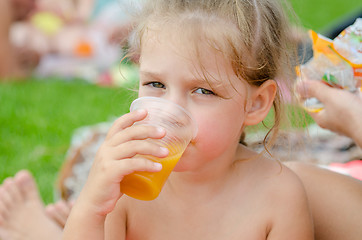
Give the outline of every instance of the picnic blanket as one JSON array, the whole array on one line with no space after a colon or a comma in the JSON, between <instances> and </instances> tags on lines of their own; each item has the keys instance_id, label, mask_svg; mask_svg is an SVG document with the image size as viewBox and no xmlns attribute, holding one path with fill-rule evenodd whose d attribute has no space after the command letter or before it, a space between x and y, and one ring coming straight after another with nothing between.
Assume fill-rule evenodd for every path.
<instances>
[{"instance_id":1,"label":"picnic blanket","mask_svg":"<svg viewBox=\"0 0 362 240\"><path fill-rule=\"evenodd\" d=\"M282 162L289 161L299 161L313 163L341 173L353 176L362 180L362 151L351 139L320 128L316 125L312 125L305 129L281 132L270 152L273 158ZM57 199L61 198L66 199L76 199L86 181L94 158L99 147L104 140L112 121L92 125L77 129L74 133L72 139L71 144L59 175L55 194ZM258 152L262 152L264 148L263 143L264 133L247 134L246 143L253 149Z\"/></svg>"}]
</instances>

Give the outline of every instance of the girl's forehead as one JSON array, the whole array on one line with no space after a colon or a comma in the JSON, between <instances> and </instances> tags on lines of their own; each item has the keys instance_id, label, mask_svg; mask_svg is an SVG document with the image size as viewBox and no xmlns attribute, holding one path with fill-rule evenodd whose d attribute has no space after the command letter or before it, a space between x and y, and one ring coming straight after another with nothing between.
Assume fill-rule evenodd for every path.
<instances>
[{"instance_id":1,"label":"girl's forehead","mask_svg":"<svg viewBox=\"0 0 362 240\"><path fill-rule=\"evenodd\" d=\"M183 64L188 66L187 70L197 77L214 83L225 85L230 85L230 82L240 82L235 73L232 63L232 57L230 44L228 37L236 33L235 25L227 25L221 26L220 22L212 25L208 21L204 26L202 21L191 21L183 23L177 20L166 22L152 22L147 24L141 39L141 56L140 63L142 68L143 53L146 51L150 52L147 62L148 68L156 67L156 62L151 58L166 48L168 49L168 56L183 61Z\"/></svg>"},{"instance_id":2,"label":"girl's forehead","mask_svg":"<svg viewBox=\"0 0 362 240\"><path fill-rule=\"evenodd\" d=\"M199 72L203 69L210 72L222 73L227 69L231 68L230 60L226 58L223 52L218 50L213 47L205 40L196 41L189 38L185 38L183 34L179 31L169 31L159 30L161 31L151 30L146 33L142 42L141 51L141 57L140 61L141 65L146 53L152 58L152 56L166 54L171 60L176 58L185 65L188 65Z\"/></svg>"},{"instance_id":3,"label":"girl's forehead","mask_svg":"<svg viewBox=\"0 0 362 240\"><path fill-rule=\"evenodd\" d=\"M181 33L183 32L178 29L165 28L153 27L152 26L147 28L147 29L142 36L141 40L142 44L141 48L148 47L155 45L165 45L169 47L176 47L182 51L188 49L194 48L195 46L195 41L193 41L193 38L184 36L186 35Z\"/></svg>"},{"instance_id":4,"label":"girl's forehead","mask_svg":"<svg viewBox=\"0 0 362 240\"><path fill-rule=\"evenodd\" d=\"M165 32L152 30L145 34L141 52L140 63L140 71L141 75L148 78L163 79L169 76L175 77L180 74L191 82L208 84L213 89L223 90L224 96L229 96L235 92L240 84L244 85L246 81L241 81L236 75L232 67L230 60L226 58L222 52L217 50L204 41L195 42L191 41L183 41L181 37L176 30L175 35L170 35L169 32Z\"/></svg>"},{"instance_id":5,"label":"girl's forehead","mask_svg":"<svg viewBox=\"0 0 362 240\"><path fill-rule=\"evenodd\" d=\"M212 48L225 52L228 48L231 39L235 37L238 33L236 26L230 22L221 21L221 18L214 22L207 17L199 18L194 16L187 18L183 18L171 18L161 19L157 18L150 21L146 24L141 37L141 42L151 39L156 40L165 39L169 42L182 48L197 49L203 45L204 47L207 45Z\"/></svg>"},{"instance_id":6,"label":"girl's forehead","mask_svg":"<svg viewBox=\"0 0 362 240\"><path fill-rule=\"evenodd\" d=\"M171 25L167 26L161 27L154 26L148 27L142 36L141 43L141 55L142 51L145 47L150 48L154 48L161 45L170 49L177 55L190 60L205 60L210 59L210 56L217 57L217 59L227 60L226 54L227 48L226 44L220 44L218 44L222 42L222 39L215 39L209 37L207 31L197 31L188 29L186 30L182 27L176 28ZM222 50L220 47L222 45L225 47Z\"/></svg>"}]
</instances>

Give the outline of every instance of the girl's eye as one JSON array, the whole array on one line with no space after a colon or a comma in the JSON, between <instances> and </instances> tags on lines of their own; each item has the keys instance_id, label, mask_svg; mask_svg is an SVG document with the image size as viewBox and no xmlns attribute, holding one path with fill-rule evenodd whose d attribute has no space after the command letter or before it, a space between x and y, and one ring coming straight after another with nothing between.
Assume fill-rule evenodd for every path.
<instances>
[{"instance_id":1,"label":"girl's eye","mask_svg":"<svg viewBox=\"0 0 362 240\"><path fill-rule=\"evenodd\" d=\"M196 93L206 95L215 95L215 93L210 90L208 90L203 88L199 88L194 92Z\"/></svg>"},{"instance_id":2,"label":"girl's eye","mask_svg":"<svg viewBox=\"0 0 362 240\"><path fill-rule=\"evenodd\" d=\"M165 85L159 82L151 82L144 85L148 85L155 88L165 88Z\"/></svg>"}]
</instances>

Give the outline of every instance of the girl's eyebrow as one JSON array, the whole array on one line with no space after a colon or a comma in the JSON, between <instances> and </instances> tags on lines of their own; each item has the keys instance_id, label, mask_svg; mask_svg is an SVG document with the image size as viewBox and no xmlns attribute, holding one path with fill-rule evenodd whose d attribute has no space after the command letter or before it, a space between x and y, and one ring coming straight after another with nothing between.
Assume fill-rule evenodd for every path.
<instances>
[{"instance_id":1,"label":"girl's eyebrow","mask_svg":"<svg viewBox=\"0 0 362 240\"><path fill-rule=\"evenodd\" d=\"M140 70L139 74L153 79L161 80L163 77L164 76L160 73L148 71L142 70ZM196 84L201 84L206 83L209 81L203 78L191 77L188 78L186 80L189 82Z\"/></svg>"},{"instance_id":2,"label":"girl's eyebrow","mask_svg":"<svg viewBox=\"0 0 362 240\"><path fill-rule=\"evenodd\" d=\"M162 79L162 74L156 73L157 72L153 72L141 70L140 69L139 74L142 75L155 79L159 80Z\"/></svg>"},{"instance_id":3,"label":"girl's eyebrow","mask_svg":"<svg viewBox=\"0 0 362 240\"><path fill-rule=\"evenodd\" d=\"M208 80L201 77L191 77L186 79L186 80L189 84L196 85L203 85L207 84L208 85L212 84L213 88L219 88L225 85L225 84L218 80L216 80L212 78ZM139 74L151 79L158 81L162 81L163 77L163 76L161 73L153 72L146 70L141 70L140 69Z\"/></svg>"}]
</instances>

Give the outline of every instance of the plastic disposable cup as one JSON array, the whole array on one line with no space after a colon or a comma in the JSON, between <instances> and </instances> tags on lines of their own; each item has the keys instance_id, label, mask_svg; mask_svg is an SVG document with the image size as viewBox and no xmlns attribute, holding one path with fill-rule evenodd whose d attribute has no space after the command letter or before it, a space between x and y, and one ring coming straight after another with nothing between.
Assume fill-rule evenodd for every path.
<instances>
[{"instance_id":1,"label":"plastic disposable cup","mask_svg":"<svg viewBox=\"0 0 362 240\"><path fill-rule=\"evenodd\" d=\"M319 56L316 60L310 62L301 67L301 77L298 81L303 81L304 78L312 80L320 81L330 87L348 91L352 93L356 93L359 91L358 87L358 81L354 78L353 73L352 67L345 63L337 66L329 67L322 67L325 65L331 64L328 58L323 56ZM312 112L318 112L322 110L325 106L316 98L300 98L300 103L307 111Z\"/></svg>"},{"instance_id":2,"label":"plastic disposable cup","mask_svg":"<svg viewBox=\"0 0 362 240\"><path fill-rule=\"evenodd\" d=\"M142 97L137 99L131 104L130 111L134 111L140 109L145 109L148 113L147 117L143 120L135 123L136 124L145 124L163 128L166 131L166 135L161 139L147 139L147 141L153 141L159 145L168 149L169 153L167 157L163 158L159 158L149 155L141 155L144 157L155 162L158 162L162 164L162 170L158 172L135 172L124 177L120 184L121 192L136 199L143 200L152 200L156 198L161 191L164 184L188 145L192 139L196 136L197 130L197 126L190 113L188 113L185 109L173 102L161 98L153 97Z\"/></svg>"},{"instance_id":3,"label":"plastic disposable cup","mask_svg":"<svg viewBox=\"0 0 362 240\"><path fill-rule=\"evenodd\" d=\"M353 77L353 72L351 69L347 68L348 69L331 70L327 69L324 74L322 82L331 87L348 91L352 93L358 93L357 82ZM317 112L321 111L324 107L324 106L318 99L314 98L309 98L304 101L304 106L308 111L313 112Z\"/></svg>"}]
</instances>

